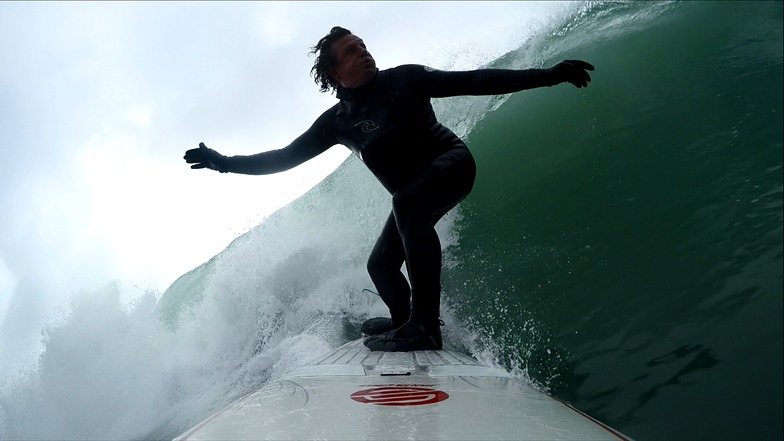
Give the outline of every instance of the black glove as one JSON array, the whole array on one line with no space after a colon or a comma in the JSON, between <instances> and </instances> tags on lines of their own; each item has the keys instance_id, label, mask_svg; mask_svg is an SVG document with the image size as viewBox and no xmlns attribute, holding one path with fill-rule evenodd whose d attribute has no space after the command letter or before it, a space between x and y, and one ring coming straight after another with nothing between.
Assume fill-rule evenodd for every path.
<instances>
[{"instance_id":1,"label":"black glove","mask_svg":"<svg viewBox=\"0 0 784 441\"><path fill-rule=\"evenodd\" d=\"M579 60L565 60L548 69L557 81L557 83L568 82L579 88L586 87L591 80L591 78L587 71L594 71L594 66L586 62Z\"/></svg>"},{"instance_id":2,"label":"black glove","mask_svg":"<svg viewBox=\"0 0 784 441\"><path fill-rule=\"evenodd\" d=\"M199 148L191 149L186 151L184 158L187 163L193 164L190 168L195 169L207 168L218 171L223 173L227 172L226 167L226 157L215 150L208 148L203 142L199 144Z\"/></svg>"}]
</instances>

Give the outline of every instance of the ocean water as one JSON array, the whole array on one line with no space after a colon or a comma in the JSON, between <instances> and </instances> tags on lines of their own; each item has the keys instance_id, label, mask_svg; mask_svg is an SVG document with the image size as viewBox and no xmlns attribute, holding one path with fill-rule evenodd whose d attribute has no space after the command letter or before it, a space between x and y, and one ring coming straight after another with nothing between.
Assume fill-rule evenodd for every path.
<instances>
[{"instance_id":1,"label":"ocean water","mask_svg":"<svg viewBox=\"0 0 784 441\"><path fill-rule=\"evenodd\" d=\"M457 97L434 102L441 120L465 138L477 158L479 172L473 194L437 225L445 255L443 310L445 340L489 364L500 366L638 440L670 439L699 440L782 439L782 316L783 9L781 2L587 3L549 24L490 66L509 68L547 66L563 59L581 58L597 66L590 87L581 90L565 85L500 97ZM45 348L34 371L9 373L0 380L0 439L169 439L235 399L358 335L359 321L385 312L365 271L365 261L390 208L389 197L359 161L351 157L319 185L234 241L225 251L177 280L160 298L152 293L125 308L114 285L76 298L69 315L45 329Z\"/></svg>"}]
</instances>

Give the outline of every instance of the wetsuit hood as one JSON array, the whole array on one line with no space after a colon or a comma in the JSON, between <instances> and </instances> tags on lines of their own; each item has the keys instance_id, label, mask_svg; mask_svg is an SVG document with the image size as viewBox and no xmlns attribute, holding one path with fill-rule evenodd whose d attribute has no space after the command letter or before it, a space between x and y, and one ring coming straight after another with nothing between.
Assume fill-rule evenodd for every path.
<instances>
[{"instance_id":1,"label":"wetsuit hood","mask_svg":"<svg viewBox=\"0 0 784 441\"><path fill-rule=\"evenodd\" d=\"M372 79L366 84L362 86L354 88L345 88L341 86L337 87L336 97L341 100L360 100L370 95L374 89L375 84L378 80L379 69L377 67Z\"/></svg>"}]
</instances>

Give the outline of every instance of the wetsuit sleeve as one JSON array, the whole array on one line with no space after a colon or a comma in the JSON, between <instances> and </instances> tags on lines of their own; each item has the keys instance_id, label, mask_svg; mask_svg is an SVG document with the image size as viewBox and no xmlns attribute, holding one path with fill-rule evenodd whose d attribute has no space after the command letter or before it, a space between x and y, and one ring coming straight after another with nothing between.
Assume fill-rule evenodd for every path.
<instances>
[{"instance_id":1,"label":"wetsuit sleeve","mask_svg":"<svg viewBox=\"0 0 784 441\"><path fill-rule=\"evenodd\" d=\"M331 135L330 122L334 120L332 108L320 116L311 127L286 147L247 156L232 156L226 158L225 171L234 173L254 175L272 174L288 170L307 161L322 153L338 142Z\"/></svg>"},{"instance_id":2,"label":"wetsuit sleeve","mask_svg":"<svg viewBox=\"0 0 784 441\"><path fill-rule=\"evenodd\" d=\"M445 71L437 70L420 65L401 66L403 73L411 78L418 89L427 96L434 98L467 95L494 95L511 93L534 88L557 85L561 82L553 75L549 69L532 69L520 70L498 69L484 69L468 71Z\"/></svg>"}]
</instances>

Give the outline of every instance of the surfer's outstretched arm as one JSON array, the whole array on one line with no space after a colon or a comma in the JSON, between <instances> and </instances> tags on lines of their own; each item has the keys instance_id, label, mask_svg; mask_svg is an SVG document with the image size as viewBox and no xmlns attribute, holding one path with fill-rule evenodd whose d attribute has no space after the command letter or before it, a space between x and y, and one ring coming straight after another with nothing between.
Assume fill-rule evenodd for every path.
<instances>
[{"instance_id":1,"label":"surfer's outstretched arm","mask_svg":"<svg viewBox=\"0 0 784 441\"><path fill-rule=\"evenodd\" d=\"M577 87L586 87L591 80L590 76L587 71L594 71L594 66L589 63L579 60L566 60L546 69L527 69L523 70L501 69L483 69L468 71L442 71L423 66L415 65L405 66L407 73L413 77L416 83L423 93L430 97L435 98L464 95L494 95L511 93L529 89L556 85L567 81Z\"/></svg>"},{"instance_id":2,"label":"surfer's outstretched arm","mask_svg":"<svg viewBox=\"0 0 784 441\"><path fill-rule=\"evenodd\" d=\"M291 169L322 153L337 142L326 134L325 124L326 116L331 110L321 115L311 127L286 147L279 149L246 156L225 156L201 143L198 148L187 150L184 157L187 163L192 164L191 169L207 168L224 173L233 173L255 175L273 174Z\"/></svg>"}]
</instances>

